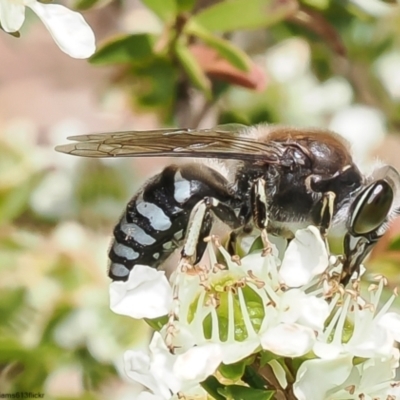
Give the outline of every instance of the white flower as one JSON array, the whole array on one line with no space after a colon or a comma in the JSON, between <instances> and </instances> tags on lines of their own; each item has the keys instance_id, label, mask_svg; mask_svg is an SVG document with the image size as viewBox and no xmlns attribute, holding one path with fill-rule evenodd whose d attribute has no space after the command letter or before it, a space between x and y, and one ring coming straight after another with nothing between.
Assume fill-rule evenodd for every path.
<instances>
[{"instance_id":1,"label":"white flower","mask_svg":"<svg viewBox=\"0 0 400 400\"><path fill-rule=\"evenodd\" d=\"M125 369L128 377L149 389L155 395L154 399L169 400L176 393L193 389L210 375L214 373L221 362L221 354L217 345L211 344L192 348L178 355L171 354L160 334L155 332L149 347L150 353L149 355L139 351L129 351L124 354Z\"/></svg>"},{"instance_id":2,"label":"white flower","mask_svg":"<svg viewBox=\"0 0 400 400\"><path fill-rule=\"evenodd\" d=\"M187 346L212 342L220 345L224 364L229 364L237 362L253 353L260 347L277 355L295 357L304 355L312 349L316 339L316 333L323 331L325 319L329 316L329 306L325 299L311 295L298 288L290 288L282 281L279 258L274 247L272 253L263 258L259 253L254 253L241 259L239 265L230 259L231 257L222 246L218 246L218 250L222 254L226 268L214 271L206 271L196 276L182 278L177 284L179 291L178 295L180 303L179 316L173 343L179 342L180 347L186 340ZM296 286L310 282L312 278L326 269L328 265L327 253L317 229L312 226L298 232L290 247L286 252L282 262L288 273L291 260L295 260L295 266L302 271L300 280L291 279L291 283ZM218 265L215 253L211 243L208 248L211 266ZM185 341L180 337L185 334Z\"/></svg>"},{"instance_id":3,"label":"white flower","mask_svg":"<svg viewBox=\"0 0 400 400\"><path fill-rule=\"evenodd\" d=\"M61 50L74 58L88 58L95 52L95 38L93 32L82 16L82 15L58 4L43 4L36 0L0 0L0 23L3 29L7 32L17 32L21 27L25 18L25 8L28 7L32 9L42 21Z\"/></svg>"},{"instance_id":4,"label":"white flower","mask_svg":"<svg viewBox=\"0 0 400 400\"><path fill-rule=\"evenodd\" d=\"M331 389L343 383L349 375L353 366L352 363L352 356L348 354L342 355L330 360L318 359L307 360L302 363L297 373L296 381L294 384L294 394L298 400L325 400L326 393Z\"/></svg>"},{"instance_id":5,"label":"white flower","mask_svg":"<svg viewBox=\"0 0 400 400\"><path fill-rule=\"evenodd\" d=\"M153 268L141 265L136 265L130 273L128 281L124 282L116 281L112 282L109 289L110 295L110 307L115 313L130 316L137 319L144 318L157 318L168 314L172 304L172 290L163 271L158 271Z\"/></svg>"},{"instance_id":6,"label":"white flower","mask_svg":"<svg viewBox=\"0 0 400 400\"><path fill-rule=\"evenodd\" d=\"M349 354L343 354L333 359L315 359L305 361L298 370L297 377L294 387L294 393L298 400L342 400L361 399L365 400L399 398L390 396L400 396L400 390L398 384L392 381L395 375L395 369L398 366L399 354L397 349L392 349L392 353L390 357L386 358L372 358L353 366L353 357Z\"/></svg>"},{"instance_id":7,"label":"white flower","mask_svg":"<svg viewBox=\"0 0 400 400\"><path fill-rule=\"evenodd\" d=\"M355 357L371 358L378 357L389 357L392 351L395 337L400 338L400 329L399 325L392 322L399 319L398 315L393 313L385 314L396 297L392 296L379 312L377 312L381 295L384 285L384 279L381 279L378 286L374 288L370 292L370 300L368 304L362 298L351 293L346 293L342 299L343 305L337 308L332 317L323 334L319 335L313 350L316 355L321 358L334 358L341 354L348 353ZM340 297L338 293L332 300L331 305L332 313Z\"/></svg>"},{"instance_id":8,"label":"white flower","mask_svg":"<svg viewBox=\"0 0 400 400\"><path fill-rule=\"evenodd\" d=\"M378 312L379 301L384 287L385 280L381 278L379 284L370 287L369 297L369 303L352 291L347 291L342 297L337 293L330 303L331 317L324 332L318 336L313 348L313 352L318 358L305 361L299 368L294 386L294 393L299 400L312 398L313 400L348 399L388 399L390 395L400 396L400 390L397 384L392 382L395 375L395 370L398 366L399 354L398 350L394 348L394 341L400 338L399 314L386 312L394 301L394 294ZM338 306L339 299L343 304Z\"/></svg>"},{"instance_id":9,"label":"white flower","mask_svg":"<svg viewBox=\"0 0 400 400\"><path fill-rule=\"evenodd\" d=\"M139 400L175 400L203 382L219 368L219 373L227 379L231 371L238 371L237 365L230 369L230 365L239 362L262 380L261 387L285 393L300 400L388 399L400 396L399 385L393 381L395 370L398 366L399 353L394 347L394 341L400 339L400 315L387 312L394 301L394 295L379 309L380 299L385 283L384 278L370 288L367 301L361 297L356 281L351 289L345 289L339 284L340 259L329 258L325 244L317 228L312 226L298 231L283 255L279 259L277 250L272 244L272 252L263 257L260 250L242 258L231 256L214 236L208 245L208 261L204 264L193 266L181 263L168 283L163 273L146 266L135 266L126 282L113 282L110 287L112 309L125 315L151 317L168 315L168 322L153 337L148 354L130 351L125 354L126 371L129 377L147 388L140 396ZM235 391L235 385L228 389Z\"/></svg>"},{"instance_id":10,"label":"white flower","mask_svg":"<svg viewBox=\"0 0 400 400\"><path fill-rule=\"evenodd\" d=\"M347 379L341 386L330 390L326 396L326 400L347 399L353 399L357 400L362 399L368 400L379 399L391 399L398 398L400 391L398 383L392 381L395 376L395 369L398 365L398 361L399 357L397 349L393 349L393 356L388 358L375 358L369 359L362 363L353 367Z\"/></svg>"}]
</instances>

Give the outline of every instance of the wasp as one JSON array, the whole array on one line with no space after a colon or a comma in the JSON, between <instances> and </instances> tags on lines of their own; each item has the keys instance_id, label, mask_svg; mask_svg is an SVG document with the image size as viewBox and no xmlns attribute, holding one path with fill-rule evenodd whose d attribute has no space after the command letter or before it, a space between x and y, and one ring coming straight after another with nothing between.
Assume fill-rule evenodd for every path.
<instances>
[{"instance_id":1,"label":"wasp","mask_svg":"<svg viewBox=\"0 0 400 400\"><path fill-rule=\"evenodd\" d=\"M229 244L232 248L239 236L258 229L262 238L265 254L270 248L267 234L280 236L290 240L298 229L313 225L318 227L323 237L332 232L343 236L343 270L340 280L345 286L379 239L386 232L389 223L400 211L400 176L394 168L388 165L379 165L368 175L361 173L351 154L349 143L337 134L327 130L297 128L262 124L249 127L237 124L228 124L209 129L172 129L94 134L69 137L76 142L56 147L57 151L72 155L88 157L185 157L193 160L182 164L172 164L146 182L130 201L114 230L114 238L109 253L110 262L109 275L112 280L127 280L130 272L137 263L159 267L176 248L182 247L181 255L195 263L199 262L206 248L205 238L209 236L215 219L220 220L231 229Z\"/></svg>"}]
</instances>

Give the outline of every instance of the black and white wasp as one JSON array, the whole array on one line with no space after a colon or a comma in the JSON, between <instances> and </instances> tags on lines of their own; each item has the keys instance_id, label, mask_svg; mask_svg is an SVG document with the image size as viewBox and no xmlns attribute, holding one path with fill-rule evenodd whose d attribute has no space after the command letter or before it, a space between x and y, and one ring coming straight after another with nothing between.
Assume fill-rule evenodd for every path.
<instances>
[{"instance_id":1,"label":"black and white wasp","mask_svg":"<svg viewBox=\"0 0 400 400\"><path fill-rule=\"evenodd\" d=\"M238 236L254 229L259 229L266 252L269 245L267 233L291 239L296 230L312 224L318 227L325 237L329 229L344 234L344 264L341 282L346 284L377 241L387 229L389 221L400 212L400 176L393 167L385 165L375 169L369 176L362 174L353 160L348 143L335 133L316 129L303 129L281 126L260 125L249 127L233 124L204 130L188 129L172 129L95 134L70 137L75 143L58 146L56 150L68 154L87 157L154 157L167 156L205 159L203 163L191 161L181 165L171 164L147 182L131 200L114 230L114 239L109 254L110 261L109 275L112 280L127 280L130 272L137 263L157 267L177 248L183 245L182 254L196 264L201 258L206 246L203 239L210 234L214 219L218 218L231 228L230 243L233 249Z\"/></svg>"}]
</instances>

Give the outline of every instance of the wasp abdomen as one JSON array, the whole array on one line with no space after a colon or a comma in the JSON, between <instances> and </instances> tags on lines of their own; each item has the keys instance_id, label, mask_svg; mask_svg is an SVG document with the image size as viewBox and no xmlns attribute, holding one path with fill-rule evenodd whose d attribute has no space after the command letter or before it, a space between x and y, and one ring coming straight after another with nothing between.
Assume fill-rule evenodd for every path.
<instances>
[{"instance_id":1,"label":"wasp abdomen","mask_svg":"<svg viewBox=\"0 0 400 400\"><path fill-rule=\"evenodd\" d=\"M167 167L158 175L146 183L138 193L129 203L123 215L114 230L114 239L109 253L110 263L109 276L115 280L126 280L134 265L141 264L147 265L157 268L181 243L184 237L191 210L202 199L210 196L220 200L229 200L231 195L227 180L215 170L207 167L189 163L181 166L173 165Z\"/></svg>"},{"instance_id":2,"label":"wasp abdomen","mask_svg":"<svg viewBox=\"0 0 400 400\"><path fill-rule=\"evenodd\" d=\"M131 269L137 264L142 264L157 267L177 248L184 236L184 228L187 221L187 212L182 208L182 204L176 201L174 194L174 176L179 173L176 167L171 166L149 181L129 203L123 215L114 230L114 239L109 253L110 263L109 276L115 280L126 280Z\"/></svg>"}]
</instances>

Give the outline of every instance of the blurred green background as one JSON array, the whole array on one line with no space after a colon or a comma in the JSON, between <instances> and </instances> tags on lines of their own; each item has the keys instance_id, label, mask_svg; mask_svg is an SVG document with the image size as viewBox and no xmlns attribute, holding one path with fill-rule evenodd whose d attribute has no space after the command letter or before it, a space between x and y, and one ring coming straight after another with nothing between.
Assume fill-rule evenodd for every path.
<instances>
[{"instance_id":1,"label":"blurred green background","mask_svg":"<svg viewBox=\"0 0 400 400\"><path fill-rule=\"evenodd\" d=\"M110 1L80 0L65 3L82 11L96 34L99 49L90 61L73 60L59 51L44 28L31 14L18 39L0 32L0 392L28 391L45 393L45 398L107 399L133 399L139 389L124 379L121 358L125 349L147 345L149 330L142 324L110 312L108 306L107 252L113 227L130 197L144 181L169 161L164 159L86 160L55 153L54 146L64 142L67 136L92 132L149 129L162 126L207 127L226 122L256 123L265 122L291 125L324 127L337 131L349 140L362 168L367 171L377 157L400 169L400 9L395 1L367 0L236 0L214 1L176 0ZM400 240L400 221L396 220L369 260L367 280L378 271L390 277L390 291L399 282Z\"/></svg>"}]
</instances>

